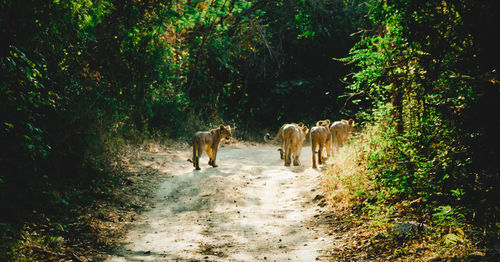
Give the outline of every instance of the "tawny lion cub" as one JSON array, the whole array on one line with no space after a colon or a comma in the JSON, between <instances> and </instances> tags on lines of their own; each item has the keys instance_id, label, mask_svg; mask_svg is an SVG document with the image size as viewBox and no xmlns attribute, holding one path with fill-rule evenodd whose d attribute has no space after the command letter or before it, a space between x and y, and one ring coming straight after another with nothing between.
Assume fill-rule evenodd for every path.
<instances>
[{"instance_id":1,"label":"tawny lion cub","mask_svg":"<svg viewBox=\"0 0 500 262\"><path fill-rule=\"evenodd\" d=\"M187 160L192 162L196 170L200 170L199 164L199 160L202 155L203 151L205 151L209 158L208 164L214 167L217 167L216 160L217 151L222 138L228 139L232 137L231 131L231 127L229 126L220 125L218 128L207 131L200 131L196 133L193 137L192 141L193 147L193 158Z\"/></svg>"},{"instance_id":2,"label":"tawny lion cub","mask_svg":"<svg viewBox=\"0 0 500 262\"><path fill-rule=\"evenodd\" d=\"M309 130L306 126L288 125L283 129L284 149L284 158L285 166L290 166L293 156L293 166L300 166L300 155L302 150L303 142Z\"/></svg>"},{"instance_id":3,"label":"tawny lion cub","mask_svg":"<svg viewBox=\"0 0 500 262\"><path fill-rule=\"evenodd\" d=\"M316 126L312 127L310 133L310 138L312 153L312 167L317 169L316 158L316 153L318 154L318 165L322 165L323 163L330 155L331 134L329 128L330 120L326 119L327 120L321 120L316 123ZM323 155L323 151L324 147L326 150L326 159ZM317 153L315 149L319 149Z\"/></svg>"},{"instance_id":4,"label":"tawny lion cub","mask_svg":"<svg viewBox=\"0 0 500 262\"><path fill-rule=\"evenodd\" d=\"M281 146L277 151L281 152L280 153L280 157L283 161L284 157L284 145L285 141L283 135L283 131L286 127L291 126L296 126L300 128L301 128L305 125L301 122L297 124L295 123L283 124L274 138L271 138L270 134L268 132L264 137L264 139L266 143L272 143L278 140L281 140Z\"/></svg>"},{"instance_id":5,"label":"tawny lion cub","mask_svg":"<svg viewBox=\"0 0 500 262\"><path fill-rule=\"evenodd\" d=\"M348 140L354 129L354 127L355 123L353 119L346 120L342 119L341 121L334 121L330 127L330 131L332 136L332 151L335 153L342 147L347 144Z\"/></svg>"}]
</instances>

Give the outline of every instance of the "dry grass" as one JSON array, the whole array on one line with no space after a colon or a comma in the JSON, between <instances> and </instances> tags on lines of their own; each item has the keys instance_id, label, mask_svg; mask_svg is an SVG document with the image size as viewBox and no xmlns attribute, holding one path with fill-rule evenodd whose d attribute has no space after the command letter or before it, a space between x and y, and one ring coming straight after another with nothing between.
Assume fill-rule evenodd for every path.
<instances>
[{"instance_id":1,"label":"dry grass","mask_svg":"<svg viewBox=\"0 0 500 262\"><path fill-rule=\"evenodd\" d=\"M351 208L365 198L375 188L375 184L370 178L368 170L368 162L367 157L372 147L370 139L375 135L376 129L368 126L364 131L352 137L350 144L342 148L330 159L330 163L326 170L326 177L324 185L327 193L327 198L332 207L337 210L343 210Z\"/></svg>"}]
</instances>

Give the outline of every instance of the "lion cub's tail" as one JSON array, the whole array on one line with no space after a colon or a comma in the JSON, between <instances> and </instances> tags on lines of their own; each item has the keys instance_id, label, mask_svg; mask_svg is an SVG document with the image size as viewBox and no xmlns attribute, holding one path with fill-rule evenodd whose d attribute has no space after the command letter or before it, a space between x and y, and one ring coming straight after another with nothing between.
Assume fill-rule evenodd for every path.
<instances>
[{"instance_id":1,"label":"lion cub's tail","mask_svg":"<svg viewBox=\"0 0 500 262\"><path fill-rule=\"evenodd\" d=\"M275 141L274 140L269 133L266 133L264 137L264 141L267 143Z\"/></svg>"}]
</instances>

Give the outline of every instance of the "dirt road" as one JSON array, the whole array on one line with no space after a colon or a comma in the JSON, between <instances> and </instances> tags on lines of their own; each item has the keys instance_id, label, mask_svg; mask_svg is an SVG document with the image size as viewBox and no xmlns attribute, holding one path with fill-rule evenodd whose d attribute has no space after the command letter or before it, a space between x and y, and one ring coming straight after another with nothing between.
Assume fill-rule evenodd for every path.
<instances>
[{"instance_id":1,"label":"dirt road","mask_svg":"<svg viewBox=\"0 0 500 262\"><path fill-rule=\"evenodd\" d=\"M325 237L325 229L320 226L312 226L315 219L322 210L318 205L320 193L320 181L321 173L311 168L311 156L310 147L303 147L301 159L303 165L299 167L284 167L275 146L250 146L234 145L220 148L217 160L219 167L213 168L207 165L208 159L205 154L200 161L201 171L194 171L191 163L185 160L191 157L189 152L180 152L156 168L166 176L155 195L155 206L141 215L132 225L121 245L107 261L310 261L323 260L323 255L331 244Z\"/></svg>"}]
</instances>

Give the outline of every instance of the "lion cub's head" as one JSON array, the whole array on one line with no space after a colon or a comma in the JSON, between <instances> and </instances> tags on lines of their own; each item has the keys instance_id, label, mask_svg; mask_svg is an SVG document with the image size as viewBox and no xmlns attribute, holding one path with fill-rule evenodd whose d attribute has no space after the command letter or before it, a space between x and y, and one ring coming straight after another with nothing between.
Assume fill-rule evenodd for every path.
<instances>
[{"instance_id":1,"label":"lion cub's head","mask_svg":"<svg viewBox=\"0 0 500 262\"><path fill-rule=\"evenodd\" d=\"M303 138L305 138L305 137L309 131L309 130L307 126L299 126L299 130L301 133Z\"/></svg>"},{"instance_id":2,"label":"lion cub's head","mask_svg":"<svg viewBox=\"0 0 500 262\"><path fill-rule=\"evenodd\" d=\"M341 119L343 120L340 120L348 126L349 133L350 132L351 134L354 130L355 122L352 118L348 120Z\"/></svg>"},{"instance_id":3,"label":"lion cub's head","mask_svg":"<svg viewBox=\"0 0 500 262\"><path fill-rule=\"evenodd\" d=\"M231 128L229 125L225 126L224 125L220 125L218 129L219 129L221 138L226 138L224 139L228 140L232 137Z\"/></svg>"},{"instance_id":4,"label":"lion cub's head","mask_svg":"<svg viewBox=\"0 0 500 262\"><path fill-rule=\"evenodd\" d=\"M327 128L329 128L330 123L331 123L329 119L324 119L326 120L321 120L317 121L316 126L323 126Z\"/></svg>"}]
</instances>

